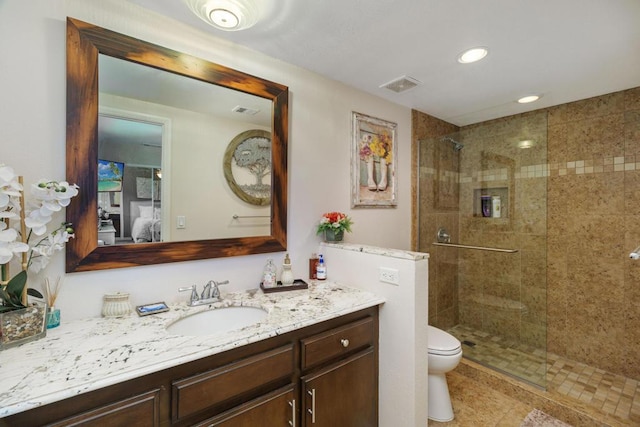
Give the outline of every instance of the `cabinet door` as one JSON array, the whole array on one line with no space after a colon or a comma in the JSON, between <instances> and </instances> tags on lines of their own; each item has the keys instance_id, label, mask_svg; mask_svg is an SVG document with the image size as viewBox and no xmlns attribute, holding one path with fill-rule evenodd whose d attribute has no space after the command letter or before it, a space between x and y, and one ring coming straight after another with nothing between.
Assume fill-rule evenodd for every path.
<instances>
[{"instance_id":1,"label":"cabinet door","mask_svg":"<svg viewBox=\"0 0 640 427\"><path fill-rule=\"evenodd\" d=\"M335 427L339 426L360 427L372 427L377 426L377 406L378 394L375 350L373 348L336 363L325 368L302 377L302 413L303 426L312 427Z\"/></svg>"},{"instance_id":2,"label":"cabinet door","mask_svg":"<svg viewBox=\"0 0 640 427\"><path fill-rule=\"evenodd\" d=\"M297 415L297 404L294 386L288 386L244 404L219 416L198 424L196 427L254 427L263 426L268 427L279 426L286 427L290 426L295 427Z\"/></svg>"}]
</instances>

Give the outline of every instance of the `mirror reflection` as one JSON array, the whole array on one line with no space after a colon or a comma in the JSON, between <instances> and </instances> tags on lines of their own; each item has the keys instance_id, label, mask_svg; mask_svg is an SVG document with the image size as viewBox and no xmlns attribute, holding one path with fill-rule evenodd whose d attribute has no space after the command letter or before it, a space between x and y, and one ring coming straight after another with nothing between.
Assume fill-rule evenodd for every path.
<instances>
[{"instance_id":1,"label":"mirror reflection","mask_svg":"<svg viewBox=\"0 0 640 427\"><path fill-rule=\"evenodd\" d=\"M272 121L270 100L100 54L99 62L98 173L98 245L117 245L270 235L270 203L254 203L240 192L223 168L230 160L224 153L243 136L259 134L269 143ZM260 173L260 181L270 183L270 162L269 169ZM243 171L236 163L233 170L250 175L248 168ZM270 154L270 145L265 151Z\"/></svg>"}]
</instances>

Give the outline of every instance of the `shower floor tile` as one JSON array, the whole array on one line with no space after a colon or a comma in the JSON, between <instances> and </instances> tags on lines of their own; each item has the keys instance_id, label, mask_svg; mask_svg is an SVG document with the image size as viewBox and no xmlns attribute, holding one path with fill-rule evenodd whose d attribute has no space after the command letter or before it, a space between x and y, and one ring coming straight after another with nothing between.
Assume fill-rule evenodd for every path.
<instances>
[{"instance_id":1,"label":"shower floor tile","mask_svg":"<svg viewBox=\"0 0 640 427\"><path fill-rule=\"evenodd\" d=\"M459 325L449 329L449 332L461 341L465 357L484 365L496 368L506 373L520 378L530 383L547 389L551 393L556 393L571 398L581 405L586 405L604 414L612 415L622 420L628 420L633 425L640 425L640 381L632 379L581 363L569 360L551 353L546 354L541 350L514 342L463 326Z\"/></svg>"}]
</instances>

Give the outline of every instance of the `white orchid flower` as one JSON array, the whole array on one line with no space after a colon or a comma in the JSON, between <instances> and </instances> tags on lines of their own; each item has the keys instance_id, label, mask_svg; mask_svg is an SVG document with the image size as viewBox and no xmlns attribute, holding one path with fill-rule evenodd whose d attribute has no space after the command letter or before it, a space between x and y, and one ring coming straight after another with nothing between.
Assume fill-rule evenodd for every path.
<instances>
[{"instance_id":1,"label":"white orchid flower","mask_svg":"<svg viewBox=\"0 0 640 427\"><path fill-rule=\"evenodd\" d=\"M62 223L60 227L48 234L47 225L52 219L53 214L68 206L72 198L78 195L78 186L65 181L59 182L43 179L31 186L31 193L33 197L24 213L21 212L21 199L24 189L13 169L0 163L0 264L8 264L17 253L29 253L29 270L39 272L48 265L52 255L57 251L63 250L65 245L74 235L70 224ZM20 226L18 219L24 220L24 226L30 228L26 236L41 236L36 243L23 243L17 230ZM11 228L4 220L15 220Z\"/></svg>"},{"instance_id":2,"label":"white orchid flower","mask_svg":"<svg viewBox=\"0 0 640 427\"><path fill-rule=\"evenodd\" d=\"M37 273L41 271L49 264L50 258L51 257L46 256L38 255L40 256L36 256L32 257L29 267L29 270L34 271L32 272Z\"/></svg>"},{"instance_id":3,"label":"white orchid flower","mask_svg":"<svg viewBox=\"0 0 640 427\"><path fill-rule=\"evenodd\" d=\"M25 225L31 229L35 235L40 236L44 235L47 230L47 225L53 218L49 215L42 215L42 210L33 210L25 219Z\"/></svg>"},{"instance_id":4,"label":"white orchid flower","mask_svg":"<svg viewBox=\"0 0 640 427\"><path fill-rule=\"evenodd\" d=\"M8 263L12 259L15 254L26 252L29 250L29 246L21 242L11 242L7 243L3 242L0 242L0 264L4 264Z\"/></svg>"},{"instance_id":5,"label":"white orchid flower","mask_svg":"<svg viewBox=\"0 0 640 427\"><path fill-rule=\"evenodd\" d=\"M0 222L0 242L11 242L16 240L18 236L18 235L17 231L11 228L7 228L7 224L4 222Z\"/></svg>"},{"instance_id":6,"label":"white orchid flower","mask_svg":"<svg viewBox=\"0 0 640 427\"><path fill-rule=\"evenodd\" d=\"M51 208L57 211L61 207L65 207L69 205L70 199L78 194L77 185L71 185L65 181L59 182L42 179L31 186L31 191L35 198L45 203L55 204L57 208Z\"/></svg>"},{"instance_id":7,"label":"white orchid flower","mask_svg":"<svg viewBox=\"0 0 640 427\"><path fill-rule=\"evenodd\" d=\"M18 177L15 173L12 168L4 165L0 165L0 209L3 209L12 204L12 198L20 198L22 187L18 181Z\"/></svg>"},{"instance_id":8,"label":"white orchid flower","mask_svg":"<svg viewBox=\"0 0 640 427\"><path fill-rule=\"evenodd\" d=\"M7 228L7 226L4 222L0 222L0 264L5 264L9 262L16 253L26 252L29 250L29 246L21 242L16 242L18 235L17 231L11 228Z\"/></svg>"},{"instance_id":9,"label":"white orchid flower","mask_svg":"<svg viewBox=\"0 0 640 427\"><path fill-rule=\"evenodd\" d=\"M38 272L45 268L48 264L52 255L57 251L62 250L69 239L75 237L74 234L71 234L67 231L65 223L59 229L53 232L32 248L32 256L29 268L34 272Z\"/></svg>"}]
</instances>

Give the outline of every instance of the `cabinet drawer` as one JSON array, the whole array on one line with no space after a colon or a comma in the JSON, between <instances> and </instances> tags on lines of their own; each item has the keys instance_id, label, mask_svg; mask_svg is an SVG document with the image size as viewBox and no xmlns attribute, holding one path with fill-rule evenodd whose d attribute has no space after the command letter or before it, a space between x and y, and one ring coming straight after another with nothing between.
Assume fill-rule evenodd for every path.
<instances>
[{"instance_id":1,"label":"cabinet drawer","mask_svg":"<svg viewBox=\"0 0 640 427\"><path fill-rule=\"evenodd\" d=\"M147 426L152 427L160 425L160 390L156 389L148 392L88 411L66 419L60 422L49 424L50 427L85 426L105 427L112 426L123 426L142 427Z\"/></svg>"},{"instance_id":2,"label":"cabinet drawer","mask_svg":"<svg viewBox=\"0 0 640 427\"><path fill-rule=\"evenodd\" d=\"M204 373L192 376L172 383L172 418L174 422L178 421L223 402L241 396L270 383L284 379L290 380L294 370L294 354L293 345L288 345L247 358Z\"/></svg>"},{"instance_id":3,"label":"cabinet drawer","mask_svg":"<svg viewBox=\"0 0 640 427\"><path fill-rule=\"evenodd\" d=\"M374 320L370 317L366 318L332 330L301 340L302 346L302 369L306 369L328 361L332 359L375 344L375 337Z\"/></svg>"},{"instance_id":4,"label":"cabinet drawer","mask_svg":"<svg viewBox=\"0 0 640 427\"><path fill-rule=\"evenodd\" d=\"M273 426L295 426L297 418L296 399L296 391L293 385L280 389L241 405L214 418L200 423L193 427L238 427Z\"/></svg>"}]
</instances>

